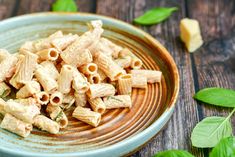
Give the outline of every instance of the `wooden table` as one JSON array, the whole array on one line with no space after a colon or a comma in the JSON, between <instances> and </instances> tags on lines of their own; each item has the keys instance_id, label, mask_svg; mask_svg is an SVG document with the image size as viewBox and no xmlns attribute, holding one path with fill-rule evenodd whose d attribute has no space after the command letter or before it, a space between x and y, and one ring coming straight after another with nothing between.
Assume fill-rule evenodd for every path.
<instances>
[{"instance_id":1,"label":"wooden table","mask_svg":"<svg viewBox=\"0 0 235 157\"><path fill-rule=\"evenodd\" d=\"M196 124L205 117L213 115L217 115L226 116L230 110L217 107L212 107L208 105L203 105L194 101L192 97L197 90L207 87L221 87L235 89L235 0L215 0L211 1L201 0L77 0L77 2L80 12L90 12L114 17L122 20L131 23L134 18L142 14L147 10L153 7L166 6L176 6L180 9L168 20L160 24L149 27L139 27L149 33L162 43L169 51L175 60L179 70L181 82L180 87L180 93L173 116L165 128L143 148L131 156L135 157L139 156L146 157L154 155L156 152L169 149L183 149L191 152L198 157L208 156L210 149L198 149L191 146L190 137L192 130ZM0 20L10 17L35 12L49 11L54 0L0 0ZM183 17L195 18L200 22L204 43L203 47L192 54L187 53L183 45L179 39L179 22ZM235 115L232 120L232 123L235 124ZM234 131L235 126L233 125Z\"/></svg>"}]
</instances>

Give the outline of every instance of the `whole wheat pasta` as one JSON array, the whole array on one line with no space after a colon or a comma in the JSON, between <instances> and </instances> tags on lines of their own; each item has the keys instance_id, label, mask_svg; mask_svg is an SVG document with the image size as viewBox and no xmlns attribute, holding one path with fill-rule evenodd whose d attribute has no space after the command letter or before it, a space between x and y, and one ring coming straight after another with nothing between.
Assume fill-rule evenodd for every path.
<instances>
[{"instance_id":1,"label":"whole wheat pasta","mask_svg":"<svg viewBox=\"0 0 235 157\"><path fill-rule=\"evenodd\" d=\"M106 108L106 106L101 98L95 98L93 99L88 99L88 101L93 111L97 112L101 114L103 114L105 112Z\"/></svg>"},{"instance_id":2,"label":"whole wheat pasta","mask_svg":"<svg viewBox=\"0 0 235 157\"><path fill-rule=\"evenodd\" d=\"M54 63L50 61L43 61L45 62L41 62L40 64L43 68L44 67L45 72L52 78L55 80L57 80L59 76L59 73Z\"/></svg>"},{"instance_id":3,"label":"whole wheat pasta","mask_svg":"<svg viewBox=\"0 0 235 157\"><path fill-rule=\"evenodd\" d=\"M100 77L100 81L103 82L105 82L107 78L107 75L100 69L98 69L97 72L98 73Z\"/></svg>"},{"instance_id":4,"label":"whole wheat pasta","mask_svg":"<svg viewBox=\"0 0 235 157\"><path fill-rule=\"evenodd\" d=\"M0 114L2 114L3 116L7 113L6 112L4 108L6 104L7 106L7 104L1 97L0 100Z\"/></svg>"},{"instance_id":5,"label":"whole wheat pasta","mask_svg":"<svg viewBox=\"0 0 235 157\"><path fill-rule=\"evenodd\" d=\"M57 38L63 37L63 35L62 31L58 31L54 33L47 38L41 39L38 40L33 43L34 49L35 47L36 52L44 49L52 48L51 41L52 41Z\"/></svg>"},{"instance_id":6,"label":"whole wheat pasta","mask_svg":"<svg viewBox=\"0 0 235 157\"><path fill-rule=\"evenodd\" d=\"M29 105L34 104L38 107L39 111L41 108L41 104L38 103L36 99L37 98L31 97L26 98L14 99L14 101L23 105L27 105L25 106Z\"/></svg>"},{"instance_id":7,"label":"whole wheat pasta","mask_svg":"<svg viewBox=\"0 0 235 157\"><path fill-rule=\"evenodd\" d=\"M93 42L98 41L100 37L103 32L102 26L102 22L100 21L93 21L91 25L94 28L80 36L78 39L65 49L61 54L62 59L68 64L76 66L80 62L81 58L85 58L84 57L80 57L84 52L88 50L89 51L87 48L91 45L92 45Z\"/></svg>"},{"instance_id":8,"label":"whole wheat pasta","mask_svg":"<svg viewBox=\"0 0 235 157\"><path fill-rule=\"evenodd\" d=\"M5 49L0 49L0 63L10 55L8 51Z\"/></svg>"},{"instance_id":9,"label":"whole wheat pasta","mask_svg":"<svg viewBox=\"0 0 235 157\"><path fill-rule=\"evenodd\" d=\"M57 49L53 48L47 48L49 49L44 49L40 51L39 50L36 54L39 56L39 60L42 61L48 60L49 61L54 61L58 59L60 53Z\"/></svg>"},{"instance_id":10,"label":"whole wheat pasta","mask_svg":"<svg viewBox=\"0 0 235 157\"><path fill-rule=\"evenodd\" d=\"M93 60L92 56L89 50L87 49L85 49L83 53L81 53L78 57L77 55L77 60L80 62L77 62L76 66L79 67L85 64L91 63Z\"/></svg>"},{"instance_id":11,"label":"whole wheat pasta","mask_svg":"<svg viewBox=\"0 0 235 157\"><path fill-rule=\"evenodd\" d=\"M58 91L59 91L64 94L66 94L70 92L71 88L71 86L73 78L74 72L74 68L72 66L68 65L63 65L60 72L58 79Z\"/></svg>"},{"instance_id":12,"label":"whole wheat pasta","mask_svg":"<svg viewBox=\"0 0 235 157\"><path fill-rule=\"evenodd\" d=\"M92 75L96 73L97 73L97 69L98 69L97 65L94 63L87 63L89 64L85 64L79 67L79 71L86 75Z\"/></svg>"},{"instance_id":13,"label":"whole wheat pasta","mask_svg":"<svg viewBox=\"0 0 235 157\"><path fill-rule=\"evenodd\" d=\"M101 83L99 84L91 84L89 90L88 89L87 94L91 99L93 98L100 97L111 96L115 94L115 89L113 85L105 83Z\"/></svg>"},{"instance_id":14,"label":"whole wheat pasta","mask_svg":"<svg viewBox=\"0 0 235 157\"><path fill-rule=\"evenodd\" d=\"M4 106L4 110L8 113L23 121L28 123L32 123L33 121L33 119L36 115L40 114L40 111L38 107L34 104L28 105L22 104L12 100L11 98L10 100L8 100L6 105Z\"/></svg>"},{"instance_id":15,"label":"whole wheat pasta","mask_svg":"<svg viewBox=\"0 0 235 157\"><path fill-rule=\"evenodd\" d=\"M7 58L3 59L0 63L1 70L0 71L0 82L4 81L8 75L10 70L15 66L18 60L17 55L19 54L12 54L14 55L9 55Z\"/></svg>"},{"instance_id":16,"label":"whole wheat pasta","mask_svg":"<svg viewBox=\"0 0 235 157\"><path fill-rule=\"evenodd\" d=\"M141 88L146 89L147 87L147 77L143 76L134 76L136 75L132 76L132 87L135 88Z\"/></svg>"},{"instance_id":17,"label":"whole wheat pasta","mask_svg":"<svg viewBox=\"0 0 235 157\"><path fill-rule=\"evenodd\" d=\"M87 82L87 78L83 75L76 69L75 68L73 75L74 76L73 79L72 84L72 88L78 93L85 93L89 88L89 83Z\"/></svg>"},{"instance_id":18,"label":"whole wheat pasta","mask_svg":"<svg viewBox=\"0 0 235 157\"><path fill-rule=\"evenodd\" d=\"M60 128L65 128L68 124L68 119L64 112L63 111L59 106L55 106L51 104L48 104L46 110L49 114L50 118L55 121L59 124Z\"/></svg>"},{"instance_id":19,"label":"whole wheat pasta","mask_svg":"<svg viewBox=\"0 0 235 157\"><path fill-rule=\"evenodd\" d=\"M63 101L61 105L60 106L64 109L68 109L75 103L75 99L74 94L75 93L71 92L67 94L64 94L63 97Z\"/></svg>"},{"instance_id":20,"label":"whole wheat pasta","mask_svg":"<svg viewBox=\"0 0 235 157\"><path fill-rule=\"evenodd\" d=\"M35 53L36 51L34 45L35 44L31 41L26 41L20 48L19 50L19 54L25 54L25 52L30 51L28 52Z\"/></svg>"},{"instance_id":21,"label":"whole wheat pasta","mask_svg":"<svg viewBox=\"0 0 235 157\"><path fill-rule=\"evenodd\" d=\"M42 86L43 88L46 92L50 92L56 90L58 88L58 84L57 84L56 80L51 77L50 76L47 72L44 67L40 66L35 72L36 79L37 79Z\"/></svg>"},{"instance_id":22,"label":"whole wheat pasta","mask_svg":"<svg viewBox=\"0 0 235 157\"><path fill-rule=\"evenodd\" d=\"M23 137L27 137L30 133L31 132L33 127L32 128L32 124L27 123L20 120L11 115L12 114L6 113L1 123L0 127L14 133Z\"/></svg>"},{"instance_id":23,"label":"whole wheat pasta","mask_svg":"<svg viewBox=\"0 0 235 157\"><path fill-rule=\"evenodd\" d=\"M87 76L88 80L89 83L92 84L97 84L101 83L101 79L99 74L97 73Z\"/></svg>"},{"instance_id":24,"label":"whole wheat pasta","mask_svg":"<svg viewBox=\"0 0 235 157\"><path fill-rule=\"evenodd\" d=\"M33 125L40 129L48 132L53 134L57 134L58 133L60 128L59 124L43 115L38 115L34 118L34 122Z\"/></svg>"},{"instance_id":25,"label":"whole wheat pasta","mask_svg":"<svg viewBox=\"0 0 235 157\"><path fill-rule=\"evenodd\" d=\"M112 55L113 51L112 48L111 50L109 46L101 41L101 39L96 43L92 44L89 48L90 51L92 55L93 56L95 57L100 53L106 54L104 55L111 57L112 59Z\"/></svg>"},{"instance_id":26,"label":"whole wheat pasta","mask_svg":"<svg viewBox=\"0 0 235 157\"><path fill-rule=\"evenodd\" d=\"M123 74L125 75L121 75L118 79L118 93L121 95L131 95L132 89L132 78L131 74Z\"/></svg>"},{"instance_id":27,"label":"whole wheat pasta","mask_svg":"<svg viewBox=\"0 0 235 157\"><path fill-rule=\"evenodd\" d=\"M0 82L0 97L3 98L7 97L11 92L11 88L4 82Z\"/></svg>"},{"instance_id":28,"label":"whole wheat pasta","mask_svg":"<svg viewBox=\"0 0 235 157\"><path fill-rule=\"evenodd\" d=\"M119 54L119 58L120 57L130 56L132 58L131 65L130 63L131 68L136 69L140 69L141 68L143 63L142 62L137 56L132 53L129 49L125 48L121 50Z\"/></svg>"},{"instance_id":29,"label":"whole wheat pasta","mask_svg":"<svg viewBox=\"0 0 235 157\"><path fill-rule=\"evenodd\" d=\"M162 72L161 71L151 70L131 70L131 72L132 76L136 77L143 76L147 78L147 82L150 83L162 82L161 81Z\"/></svg>"},{"instance_id":30,"label":"whole wheat pasta","mask_svg":"<svg viewBox=\"0 0 235 157\"><path fill-rule=\"evenodd\" d=\"M41 92L40 92L36 94L35 93L35 97L37 102L38 103L42 105L45 105L49 103L50 98L48 93L43 91Z\"/></svg>"},{"instance_id":31,"label":"whole wheat pasta","mask_svg":"<svg viewBox=\"0 0 235 157\"><path fill-rule=\"evenodd\" d=\"M68 35L64 35L63 37L56 38L51 41L51 44L56 48L61 51L63 51L65 49L71 44L78 38L78 35L74 34L76 35L69 34Z\"/></svg>"},{"instance_id":32,"label":"whole wheat pasta","mask_svg":"<svg viewBox=\"0 0 235 157\"><path fill-rule=\"evenodd\" d=\"M63 100L63 94L60 92L56 91L52 93L50 97L50 104L54 106L58 106L62 104Z\"/></svg>"},{"instance_id":33,"label":"whole wheat pasta","mask_svg":"<svg viewBox=\"0 0 235 157\"><path fill-rule=\"evenodd\" d=\"M115 59L114 61L121 67L123 68L127 68L130 67L131 63L132 60L130 56L126 56L124 57Z\"/></svg>"},{"instance_id":34,"label":"whole wheat pasta","mask_svg":"<svg viewBox=\"0 0 235 157\"><path fill-rule=\"evenodd\" d=\"M84 93L75 93L77 92L74 93L75 99L75 104L76 106L80 106L84 107L86 105L87 101L87 95Z\"/></svg>"},{"instance_id":35,"label":"whole wheat pasta","mask_svg":"<svg viewBox=\"0 0 235 157\"><path fill-rule=\"evenodd\" d=\"M116 63L110 58L104 54L102 53L100 53L96 58L94 62L98 65L98 66L110 79L114 81L115 80L117 80L119 76L123 73L123 69Z\"/></svg>"},{"instance_id":36,"label":"whole wheat pasta","mask_svg":"<svg viewBox=\"0 0 235 157\"><path fill-rule=\"evenodd\" d=\"M114 58L118 58L119 54L119 53L123 48L122 47L115 44L106 38L101 38L100 41L104 44L108 46L112 51L112 57Z\"/></svg>"},{"instance_id":37,"label":"whole wheat pasta","mask_svg":"<svg viewBox=\"0 0 235 157\"><path fill-rule=\"evenodd\" d=\"M20 64L18 64L17 68L15 73L9 82L13 86L17 89L19 89L23 84L27 83L27 82L32 80L34 73L38 64L37 63L38 56L30 52L25 52L25 54L24 56L20 58Z\"/></svg>"},{"instance_id":38,"label":"whole wheat pasta","mask_svg":"<svg viewBox=\"0 0 235 157\"><path fill-rule=\"evenodd\" d=\"M33 80L28 82L21 88L20 89L16 94L16 98L26 98L34 95L35 94L40 92L41 90L41 89L40 85L37 81Z\"/></svg>"},{"instance_id":39,"label":"whole wheat pasta","mask_svg":"<svg viewBox=\"0 0 235 157\"><path fill-rule=\"evenodd\" d=\"M106 109L124 108L126 107L130 108L132 107L132 103L130 95L115 95L117 96L112 96L106 97L104 98L104 102L106 106Z\"/></svg>"},{"instance_id":40,"label":"whole wheat pasta","mask_svg":"<svg viewBox=\"0 0 235 157\"><path fill-rule=\"evenodd\" d=\"M93 126L93 127L97 127L99 124L101 120L101 114L90 110L89 108L85 108L78 106L77 106L75 110L73 112L72 116L77 119L86 123Z\"/></svg>"}]
</instances>

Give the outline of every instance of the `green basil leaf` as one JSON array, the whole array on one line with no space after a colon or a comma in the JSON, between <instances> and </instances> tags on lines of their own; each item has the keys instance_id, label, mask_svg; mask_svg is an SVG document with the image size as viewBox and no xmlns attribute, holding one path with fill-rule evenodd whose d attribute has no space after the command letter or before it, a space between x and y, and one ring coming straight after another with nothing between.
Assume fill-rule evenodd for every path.
<instances>
[{"instance_id":1,"label":"green basil leaf","mask_svg":"<svg viewBox=\"0 0 235 157\"><path fill-rule=\"evenodd\" d=\"M233 112L226 118L224 117L207 117L197 124L193 130L191 137L192 145L196 147L202 148L206 148L213 147L223 138L228 137L232 135L232 127L229 119Z\"/></svg>"},{"instance_id":2,"label":"green basil leaf","mask_svg":"<svg viewBox=\"0 0 235 157\"><path fill-rule=\"evenodd\" d=\"M144 13L145 14L141 16L134 19L134 22L138 24L145 25L150 25L159 23L167 19L174 11L178 10L178 8L174 7L170 8L154 8Z\"/></svg>"},{"instance_id":3,"label":"green basil leaf","mask_svg":"<svg viewBox=\"0 0 235 157\"><path fill-rule=\"evenodd\" d=\"M206 88L202 90L201 90L194 95L194 98L203 102L214 105L225 107L235 107L235 91L233 90L226 89L220 88Z\"/></svg>"},{"instance_id":4,"label":"green basil leaf","mask_svg":"<svg viewBox=\"0 0 235 157\"><path fill-rule=\"evenodd\" d=\"M193 155L186 151L182 150L169 150L161 152L160 152L153 156L154 157L195 157Z\"/></svg>"},{"instance_id":5,"label":"green basil leaf","mask_svg":"<svg viewBox=\"0 0 235 157\"><path fill-rule=\"evenodd\" d=\"M220 141L212 150L212 152L211 152L209 157L235 157L235 137L227 137L229 138L225 138Z\"/></svg>"},{"instance_id":6,"label":"green basil leaf","mask_svg":"<svg viewBox=\"0 0 235 157\"><path fill-rule=\"evenodd\" d=\"M75 4L74 0L55 0L57 1L53 4L52 9L52 11L56 11L69 12L76 12L78 10L77 7L76 2Z\"/></svg>"}]
</instances>

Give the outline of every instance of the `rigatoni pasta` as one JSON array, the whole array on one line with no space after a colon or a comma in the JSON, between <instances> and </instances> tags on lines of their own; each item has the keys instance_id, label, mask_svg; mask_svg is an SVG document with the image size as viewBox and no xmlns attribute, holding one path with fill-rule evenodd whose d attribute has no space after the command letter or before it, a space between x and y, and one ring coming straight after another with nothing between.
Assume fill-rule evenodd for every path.
<instances>
[{"instance_id":1,"label":"rigatoni pasta","mask_svg":"<svg viewBox=\"0 0 235 157\"><path fill-rule=\"evenodd\" d=\"M0 113L4 117L0 126L23 137L27 137L30 133L32 129L32 125L42 130L53 134L57 134L61 128L66 128L69 123L67 115L71 115L75 118L91 126L96 127L100 125L102 116L108 109L125 108L132 108L132 103L131 96L132 92L132 88L140 88L144 89L148 88L147 83L161 83L162 75L160 71L142 69L142 61L128 48L119 46L107 38L102 37L103 30L102 25L102 21L96 20L90 22L88 31L78 36L77 34L65 34L61 31L57 31L48 37L32 41L25 42L20 48L18 54L10 54L6 49L0 49ZM16 99L11 99L6 101L1 98L7 98L14 95L16 90Z\"/></svg>"}]
</instances>

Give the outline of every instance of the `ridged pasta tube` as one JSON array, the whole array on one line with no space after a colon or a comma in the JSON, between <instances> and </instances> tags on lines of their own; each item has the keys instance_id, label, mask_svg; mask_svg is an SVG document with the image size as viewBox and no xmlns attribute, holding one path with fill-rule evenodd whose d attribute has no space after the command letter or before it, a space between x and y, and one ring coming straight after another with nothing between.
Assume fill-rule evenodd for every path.
<instances>
[{"instance_id":1,"label":"ridged pasta tube","mask_svg":"<svg viewBox=\"0 0 235 157\"><path fill-rule=\"evenodd\" d=\"M54 61L58 59L60 53L57 49L53 48L48 48L50 49L44 49L42 50L37 52L38 57L39 55L39 60L42 61L46 61L44 60L50 61Z\"/></svg>"},{"instance_id":2,"label":"ridged pasta tube","mask_svg":"<svg viewBox=\"0 0 235 157\"><path fill-rule=\"evenodd\" d=\"M111 96L104 98L104 102L106 106L106 109L124 108L126 107L130 108L132 107L132 103L130 95L118 95L114 96Z\"/></svg>"},{"instance_id":3,"label":"ridged pasta tube","mask_svg":"<svg viewBox=\"0 0 235 157\"><path fill-rule=\"evenodd\" d=\"M88 99L88 101L93 111L97 112L101 114L103 114L105 112L106 108L106 107L102 99L100 98L96 98L92 99Z\"/></svg>"},{"instance_id":4,"label":"ridged pasta tube","mask_svg":"<svg viewBox=\"0 0 235 157\"><path fill-rule=\"evenodd\" d=\"M50 104L54 106L58 106L62 104L63 100L63 94L61 92L57 91L53 92L50 96Z\"/></svg>"},{"instance_id":5,"label":"ridged pasta tube","mask_svg":"<svg viewBox=\"0 0 235 157\"><path fill-rule=\"evenodd\" d=\"M162 71L161 73L161 71L151 70L131 70L131 73L133 77L137 77L142 76L147 78L147 82L150 83L161 82Z\"/></svg>"},{"instance_id":6,"label":"ridged pasta tube","mask_svg":"<svg viewBox=\"0 0 235 157\"><path fill-rule=\"evenodd\" d=\"M74 34L76 35L69 34L58 38L53 39L51 42L52 45L56 48L61 51L65 49L71 44L78 38L78 35Z\"/></svg>"},{"instance_id":7,"label":"ridged pasta tube","mask_svg":"<svg viewBox=\"0 0 235 157\"><path fill-rule=\"evenodd\" d=\"M33 80L29 82L28 82L21 88L20 89L16 94L16 98L26 98L34 95L35 94L40 92L41 90L41 89L40 85L37 81Z\"/></svg>"},{"instance_id":8,"label":"ridged pasta tube","mask_svg":"<svg viewBox=\"0 0 235 157\"><path fill-rule=\"evenodd\" d=\"M121 95L131 95L132 89L132 78L131 74L123 74L125 75L121 75L118 79L118 93Z\"/></svg>"},{"instance_id":9,"label":"ridged pasta tube","mask_svg":"<svg viewBox=\"0 0 235 157\"><path fill-rule=\"evenodd\" d=\"M136 69L140 69L141 68L143 64L141 60L128 49L126 48L125 48L121 50L119 54L119 58L120 57L130 56L132 58L130 66L132 67L130 68Z\"/></svg>"},{"instance_id":10,"label":"ridged pasta tube","mask_svg":"<svg viewBox=\"0 0 235 157\"><path fill-rule=\"evenodd\" d=\"M0 96L1 98L5 98L7 96L11 93L11 88L4 82L0 82Z\"/></svg>"},{"instance_id":11,"label":"ridged pasta tube","mask_svg":"<svg viewBox=\"0 0 235 157\"><path fill-rule=\"evenodd\" d=\"M66 94L70 92L73 78L74 72L74 68L72 66L68 65L63 65L60 72L58 79L58 91L59 91L64 94Z\"/></svg>"},{"instance_id":12,"label":"ridged pasta tube","mask_svg":"<svg viewBox=\"0 0 235 157\"><path fill-rule=\"evenodd\" d=\"M49 94L47 92L43 91L40 92L35 94L35 96L37 103L39 103L41 105L47 105L49 103L50 97L49 99Z\"/></svg>"},{"instance_id":13,"label":"ridged pasta tube","mask_svg":"<svg viewBox=\"0 0 235 157\"><path fill-rule=\"evenodd\" d=\"M57 69L56 68L56 67L53 62L49 61L43 61L45 62L41 62L40 64L43 68L44 66L45 73L46 73L52 78L55 80L57 80L59 76L59 73Z\"/></svg>"},{"instance_id":14,"label":"ridged pasta tube","mask_svg":"<svg viewBox=\"0 0 235 157\"><path fill-rule=\"evenodd\" d=\"M96 73L97 73L97 69L98 69L97 65L94 63L87 63L89 64L85 64L80 67L79 68L80 72L81 72L86 75L92 75Z\"/></svg>"},{"instance_id":15,"label":"ridged pasta tube","mask_svg":"<svg viewBox=\"0 0 235 157\"><path fill-rule=\"evenodd\" d=\"M133 75L132 78L132 87L135 88L143 88L143 89L147 88L147 77L143 76L137 76Z\"/></svg>"},{"instance_id":16,"label":"ridged pasta tube","mask_svg":"<svg viewBox=\"0 0 235 157\"><path fill-rule=\"evenodd\" d=\"M0 63L1 70L0 71L0 82L4 81L9 73L9 72L16 64L18 60L17 54L12 54L14 55L9 55L7 58L3 59Z\"/></svg>"},{"instance_id":17,"label":"ridged pasta tube","mask_svg":"<svg viewBox=\"0 0 235 157\"><path fill-rule=\"evenodd\" d=\"M100 97L111 96L115 94L115 89L113 85L105 83L101 83L99 84L91 84L89 90L88 89L87 94L91 99L94 98Z\"/></svg>"},{"instance_id":18,"label":"ridged pasta tube","mask_svg":"<svg viewBox=\"0 0 235 157\"><path fill-rule=\"evenodd\" d=\"M101 79L99 74L97 73L87 76L88 80L89 83L92 84L97 84L101 83Z\"/></svg>"},{"instance_id":19,"label":"ridged pasta tube","mask_svg":"<svg viewBox=\"0 0 235 157\"><path fill-rule=\"evenodd\" d=\"M75 104L76 106L80 106L84 107L86 105L87 101L87 95L84 93L75 93L77 92L74 93L75 99Z\"/></svg>"},{"instance_id":20,"label":"ridged pasta tube","mask_svg":"<svg viewBox=\"0 0 235 157\"><path fill-rule=\"evenodd\" d=\"M72 83L72 88L78 93L84 93L89 89L89 85L91 85L87 82L87 78L83 75L76 69L75 69L73 74L74 74L73 80Z\"/></svg>"}]
</instances>

